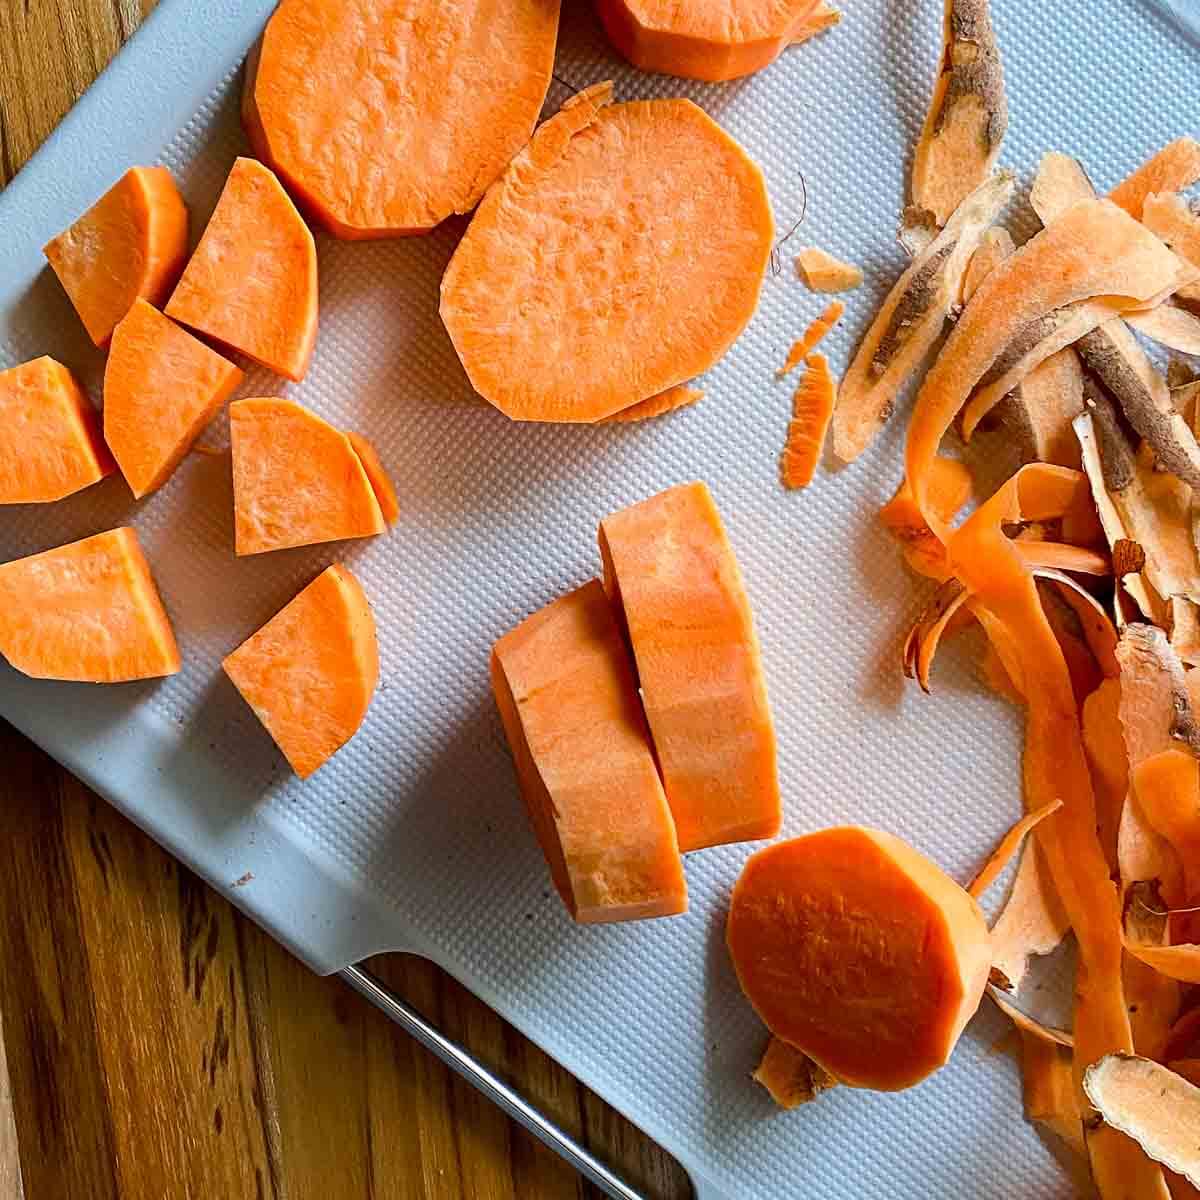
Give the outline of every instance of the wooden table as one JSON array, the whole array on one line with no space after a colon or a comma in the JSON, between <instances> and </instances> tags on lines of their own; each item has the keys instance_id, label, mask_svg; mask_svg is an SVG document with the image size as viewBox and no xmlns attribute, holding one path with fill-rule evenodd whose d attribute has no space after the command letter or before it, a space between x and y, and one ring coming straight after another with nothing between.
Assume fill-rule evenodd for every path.
<instances>
[{"instance_id":1,"label":"wooden table","mask_svg":"<svg viewBox=\"0 0 1200 1200\"><path fill-rule=\"evenodd\" d=\"M574 1173L338 982L316 977L56 764L0 721L0 1199L50 1200L287 1198L291 1200L559 1198L598 1195ZM399 993L509 1078L583 1142L654 1196L674 1200L691 1194L685 1174L653 1144L436 968L422 961L390 955L371 964ZM140 22L155 0L0 0L0 182L7 182Z\"/></svg>"}]
</instances>

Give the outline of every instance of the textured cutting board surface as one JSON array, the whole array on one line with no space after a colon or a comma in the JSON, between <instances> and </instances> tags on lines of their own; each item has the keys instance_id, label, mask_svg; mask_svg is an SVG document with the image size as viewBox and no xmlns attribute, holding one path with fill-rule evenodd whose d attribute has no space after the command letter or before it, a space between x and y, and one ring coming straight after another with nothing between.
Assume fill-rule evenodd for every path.
<instances>
[{"instance_id":1,"label":"textured cutting board surface","mask_svg":"<svg viewBox=\"0 0 1200 1200\"><path fill-rule=\"evenodd\" d=\"M746 334L702 382L706 397L694 408L640 427L516 427L474 397L437 316L438 281L464 223L401 242L343 245L320 235L321 327L312 370L298 386L252 369L240 394L286 394L374 440L397 482L402 517L386 538L234 560L228 456L191 455L166 488L137 505L117 478L53 507L0 510L0 560L132 521L138 528L178 631L186 669L172 680L106 689L33 682L0 667L0 710L322 971L383 949L429 953L670 1149L714 1193L732 1197L956 1195L983 1188L993 1197L1070 1196L1075 1189L1020 1113L1019 1081L1010 1059L989 1053L1004 1025L985 1009L945 1072L903 1097L834 1092L806 1111L782 1116L748 1079L765 1035L736 988L721 936L729 890L750 847L725 847L688 856L691 911L682 918L609 929L575 929L564 914L525 822L486 677L490 643L532 610L600 570L594 530L602 515L682 480L706 479L726 520L755 608L778 730L788 835L839 822L871 823L903 835L961 879L968 877L1019 810L1017 720L976 681L969 637L940 660L932 698L902 686L899 641L922 599L873 517L899 480L902 427L898 420L852 469L821 473L807 493L784 495L776 478L791 389L773 378L789 344L824 305L790 271L790 251L811 243L862 264L867 278L826 347L839 371L903 260L893 232L938 55L939 0L855 0L841 26L749 79L718 87L637 74L613 56L586 4L567 3L556 71L572 87L613 76L619 98L687 94L727 127L763 165L781 233L805 212ZM241 61L272 6L265 0L167 0L0 200L0 366L49 352L77 370L98 401L102 366L38 249L134 162L161 162L177 173L200 231L243 140L236 115ZM1200 53L1173 22L1133 0L1095 0L1085 23L1061 8L995 0L995 22L1006 59L1012 117L1003 159L1025 182L1045 149L1076 153L1105 188L1161 143L1189 131L1200 106ZM219 660L329 562L342 560L363 579L380 624L383 684L359 737L307 784L297 781L219 669ZM1015 230L1031 228L1022 196L1012 212ZM223 420L203 440L227 446ZM553 83L548 108L570 94Z\"/></svg>"}]
</instances>

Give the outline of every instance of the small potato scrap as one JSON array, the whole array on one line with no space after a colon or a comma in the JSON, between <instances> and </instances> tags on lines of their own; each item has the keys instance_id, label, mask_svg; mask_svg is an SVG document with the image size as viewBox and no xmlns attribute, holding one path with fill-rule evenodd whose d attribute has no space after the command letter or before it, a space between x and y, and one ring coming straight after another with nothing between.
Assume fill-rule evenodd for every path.
<instances>
[{"instance_id":1,"label":"small potato scrap","mask_svg":"<svg viewBox=\"0 0 1200 1200\"><path fill-rule=\"evenodd\" d=\"M790 489L803 489L811 483L821 456L837 396L837 384L825 356L815 352L807 355L805 370L793 399L793 415L788 427L787 439L780 461L781 476L784 487Z\"/></svg>"},{"instance_id":2,"label":"small potato scrap","mask_svg":"<svg viewBox=\"0 0 1200 1200\"><path fill-rule=\"evenodd\" d=\"M783 367L778 370L777 377L784 377L805 361L807 357L832 330L844 313L844 303L834 299L808 327L802 337L795 342L791 348Z\"/></svg>"},{"instance_id":3,"label":"small potato scrap","mask_svg":"<svg viewBox=\"0 0 1200 1200\"><path fill-rule=\"evenodd\" d=\"M858 266L838 259L824 250L816 247L806 247L800 251L795 260L799 275L812 291L826 293L844 292L859 287L863 280L863 272Z\"/></svg>"},{"instance_id":4,"label":"small potato scrap","mask_svg":"<svg viewBox=\"0 0 1200 1200\"><path fill-rule=\"evenodd\" d=\"M836 1079L800 1051L778 1037L772 1036L757 1068L751 1078L766 1088L777 1105L787 1111L816 1099L822 1092L837 1085Z\"/></svg>"}]
</instances>

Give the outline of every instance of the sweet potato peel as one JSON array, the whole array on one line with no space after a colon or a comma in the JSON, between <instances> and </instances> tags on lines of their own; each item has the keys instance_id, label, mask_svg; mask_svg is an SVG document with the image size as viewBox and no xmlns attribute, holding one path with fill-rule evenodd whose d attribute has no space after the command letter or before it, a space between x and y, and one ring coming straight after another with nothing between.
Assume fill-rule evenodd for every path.
<instances>
[{"instance_id":1,"label":"sweet potato peel","mask_svg":"<svg viewBox=\"0 0 1200 1200\"><path fill-rule=\"evenodd\" d=\"M804 362L807 357L832 330L844 313L844 303L834 299L809 326L801 338L794 343L783 366L776 372L779 377L784 377Z\"/></svg>"},{"instance_id":2,"label":"sweet potato peel","mask_svg":"<svg viewBox=\"0 0 1200 1200\"><path fill-rule=\"evenodd\" d=\"M800 1051L778 1037L771 1036L760 1063L751 1076L768 1091L777 1105L787 1111L815 1100L821 1093L837 1085L837 1081L823 1069Z\"/></svg>"},{"instance_id":3,"label":"sweet potato peel","mask_svg":"<svg viewBox=\"0 0 1200 1200\"><path fill-rule=\"evenodd\" d=\"M1041 808L1029 813L1013 825L1000 841L983 867L968 887L968 893L977 900L998 879L1020 849L1026 837L1045 819L1062 809L1062 801L1056 799Z\"/></svg>"},{"instance_id":4,"label":"sweet potato peel","mask_svg":"<svg viewBox=\"0 0 1200 1200\"><path fill-rule=\"evenodd\" d=\"M1086 172L1078 160L1060 152L1052 151L1044 155L1035 178L1030 197L1031 206L1044 226L1050 224L1081 199L1095 199L1096 192Z\"/></svg>"},{"instance_id":5,"label":"sweet potato peel","mask_svg":"<svg viewBox=\"0 0 1200 1200\"><path fill-rule=\"evenodd\" d=\"M811 483L820 459L837 396L837 385L825 355L815 352L808 355L804 372L793 398L793 415L788 427L787 438L780 462L781 477L785 489L803 489Z\"/></svg>"},{"instance_id":6,"label":"sweet potato peel","mask_svg":"<svg viewBox=\"0 0 1200 1200\"><path fill-rule=\"evenodd\" d=\"M944 550L917 509L906 482L902 482L895 495L880 511L879 520L899 542L909 566L917 573L940 582L947 576ZM972 488L971 474L965 464L959 460L938 455L931 470L930 502L944 522L949 523L969 500Z\"/></svg>"},{"instance_id":7,"label":"sweet potato peel","mask_svg":"<svg viewBox=\"0 0 1200 1200\"><path fill-rule=\"evenodd\" d=\"M1146 198L1156 193L1179 192L1200 181L1200 143L1189 137L1183 137L1165 146L1109 193L1109 198L1135 218L1142 219Z\"/></svg>"},{"instance_id":8,"label":"sweet potato peel","mask_svg":"<svg viewBox=\"0 0 1200 1200\"><path fill-rule=\"evenodd\" d=\"M703 397L703 391L688 385L678 385L602 419L599 424L624 423L633 423L662 416L679 409L693 405Z\"/></svg>"},{"instance_id":9,"label":"sweet potato peel","mask_svg":"<svg viewBox=\"0 0 1200 1200\"><path fill-rule=\"evenodd\" d=\"M1071 925L1051 878L1043 850L1033 840L1027 842L1021 856L1011 894L992 927L993 955L991 979L996 986L1015 992L1025 975L1029 958L1050 954L1059 946Z\"/></svg>"},{"instance_id":10,"label":"sweet potato peel","mask_svg":"<svg viewBox=\"0 0 1200 1200\"><path fill-rule=\"evenodd\" d=\"M931 103L914 156L911 191L914 205L931 212L938 226L944 225L961 202L988 177L999 155L1008 122L1007 100L999 51L991 24L988 0L946 0L942 62Z\"/></svg>"},{"instance_id":11,"label":"sweet potato peel","mask_svg":"<svg viewBox=\"0 0 1200 1200\"><path fill-rule=\"evenodd\" d=\"M1200 355L1200 317L1180 306L1169 302L1165 302L1156 308L1143 312L1130 314L1125 318L1128 325L1161 346L1193 356Z\"/></svg>"},{"instance_id":12,"label":"sweet potato peel","mask_svg":"<svg viewBox=\"0 0 1200 1200\"><path fill-rule=\"evenodd\" d=\"M1182 197L1171 193L1162 194L1156 193L1148 196L1143 204L1142 222L1158 236L1178 255L1194 265L1200 266L1200 218ZM1200 303L1200 283L1191 283L1175 293L1177 299L1192 306Z\"/></svg>"},{"instance_id":13,"label":"sweet potato peel","mask_svg":"<svg viewBox=\"0 0 1200 1200\"><path fill-rule=\"evenodd\" d=\"M1014 190L1013 175L1000 172L980 185L957 209L944 228L914 260L893 287L860 344L841 385L833 426L835 453L846 463L858 457L890 416L900 391L940 336L950 313L959 302L964 274L982 237Z\"/></svg>"},{"instance_id":14,"label":"sweet potato peel","mask_svg":"<svg viewBox=\"0 0 1200 1200\"><path fill-rule=\"evenodd\" d=\"M963 280L962 291L962 299L965 304L974 294L985 277L1015 250L1015 244L1010 233L1002 226L994 226L985 232L978 248L972 256Z\"/></svg>"}]
</instances>

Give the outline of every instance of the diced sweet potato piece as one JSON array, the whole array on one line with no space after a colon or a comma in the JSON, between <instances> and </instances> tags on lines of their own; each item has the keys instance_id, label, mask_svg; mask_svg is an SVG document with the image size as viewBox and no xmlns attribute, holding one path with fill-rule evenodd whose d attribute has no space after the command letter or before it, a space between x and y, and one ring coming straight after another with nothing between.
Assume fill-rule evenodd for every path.
<instances>
[{"instance_id":1,"label":"diced sweet potato piece","mask_svg":"<svg viewBox=\"0 0 1200 1200\"><path fill-rule=\"evenodd\" d=\"M514 760L525 806L559 892L573 918L581 923L608 922L672 915L687 910L687 892L675 829L652 754L647 728L615 614L600 582L594 580L538 612L495 643L491 663L492 685Z\"/></svg>"},{"instance_id":2,"label":"diced sweet potato piece","mask_svg":"<svg viewBox=\"0 0 1200 1200\"><path fill-rule=\"evenodd\" d=\"M375 621L364 591L355 576L344 566L336 563L321 573L266 624L223 660L223 668L301 779L309 777L358 731L377 686L379 666Z\"/></svg>"},{"instance_id":3,"label":"diced sweet potato piece","mask_svg":"<svg viewBox=\"0 0 1200 1200\"><path fill-rule=\"evenodd\" d=\"M45 356L0 373L0 505L57 501L95 483L115 471L115 465L100 433L100 417L69 370L53 359Z\"/></svg>"},{"instance_id":4,"label":"diced sweet potato piece","mask_svg":"<svg viewBox=\"0 0 1200 1200\"><path fill-rule=\"evenodd\" d=\"M44 252L96 346L106 346L115 327L139 297L161 306L178 278L188 251L188 212L169 171L161 167L133 167L75 223L45 246Z\"/></svg>"},{"instance_id":5,"label":"diced sweet potato piece","mask_svg":"<svg viewBox=\"0 0 1200 1200\"><path fill-rule=\"evenodd\" d=\"M134 530L125 526L0 566L0 653L18 670L35 678L110 683L172 675L181 668L175 637Z\"/></svg>"}]
</instances>

